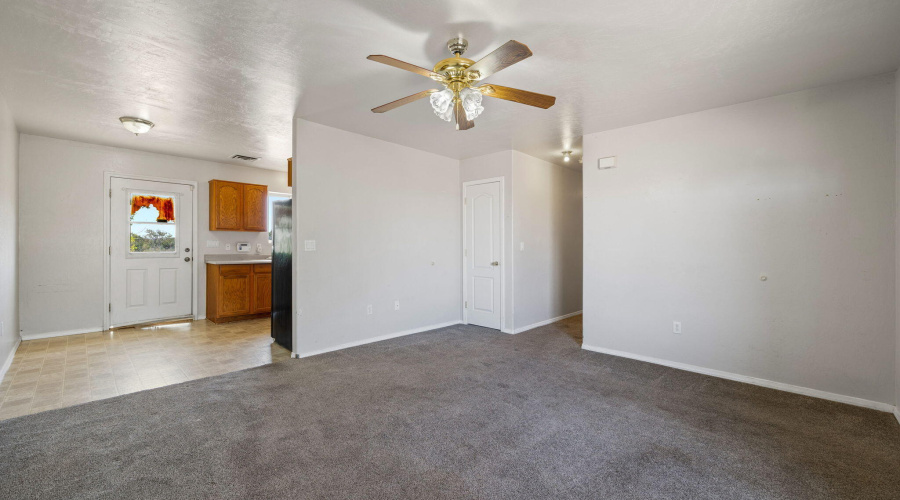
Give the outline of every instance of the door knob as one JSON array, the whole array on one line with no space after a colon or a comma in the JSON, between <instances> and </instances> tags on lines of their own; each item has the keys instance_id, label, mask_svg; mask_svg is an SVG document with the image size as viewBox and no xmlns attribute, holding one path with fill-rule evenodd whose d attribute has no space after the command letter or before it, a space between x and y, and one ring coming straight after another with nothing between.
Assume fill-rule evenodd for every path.
<instances>
[{"instance_id":1,"label":"door knob","mask_svg":"<svg viewBox=\"0 0 900 500\"><path fill-rule=\"evenodd\" d=\"M185 257L184 260L186 262L190 262L191 258L189 257Z\"/></svg>"},{"instance_id":2,"label":"door knob","mask_svg":"<svg viewBox=\"0 0 900 500\"><path fill-rule=\"evenodd\" d=\"M185 248L185 252L190 252L190 248Z\"/></svg>"},{"instance_id":3,"label":"door knob","mask_svg":"<svg viewBox=\"0 0 900 500\"><path fill-rule=\"evenodd\" d=\"M493 261L495 262L491 262L491 266L499 266L499 262L497 261Z\"/></svg>"}]
</instances>

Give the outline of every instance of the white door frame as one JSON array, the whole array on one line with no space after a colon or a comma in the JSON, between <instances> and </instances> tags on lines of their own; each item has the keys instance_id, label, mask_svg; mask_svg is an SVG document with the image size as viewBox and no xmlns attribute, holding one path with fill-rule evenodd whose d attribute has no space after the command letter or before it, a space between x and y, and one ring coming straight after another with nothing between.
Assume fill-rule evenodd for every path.
<instances>
[{"instance_id":1,"label":"white door frame","mask_svg":"<svg viewBox=\"0 0 900 500\"><path fill-rule=\"evenodd\" d=\"M192 224L192 246L193 250L192 265L192 316L194 320L198 320L198 271L197 250L199 242L198 235L198 182L132 174L119 173L111 171L104 171L104 189L103 193L104 207L104 246L107 247L107 252L103 253L104 261L104 293L102 330L108 330L110 325L110 298L111 258L109 251L111 244L110 238L111 226L110 212L111 208L111 182L113 178L162 182L186 185L191 187L193 203Z\"/></svg>"},{"instance_id":2,"label":"white door frame","mask_svg":"<svg viewBox=\"0 0 900 500\"><path fill-rule=\"evenodd\" d=\"M467 246L466 195L467 188L471 186L496 182L500 182L500 230L501 234L500 265L500 332L507 332L506 328L505 313L506 306L505 301L506 293L505 274L506 264L505 241L505 177L498 177L462 182L462 189L462 253L462 301L463 305L462 324L468 324L468 309L465 305L467 301L467 282L468 275L466 250Z\"/></svg>"}]
</instances>

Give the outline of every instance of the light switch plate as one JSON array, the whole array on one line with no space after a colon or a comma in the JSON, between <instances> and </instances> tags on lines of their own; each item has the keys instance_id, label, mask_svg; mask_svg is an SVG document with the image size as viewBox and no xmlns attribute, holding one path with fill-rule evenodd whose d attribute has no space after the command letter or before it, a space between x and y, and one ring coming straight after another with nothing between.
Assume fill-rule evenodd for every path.
<instances>
[{"instance_id":1,"label":"light switch plate","mask_svg":"<svg viewBox=\"0 0 900 500\"><path fill-rule=\"evenodd\" d=\"M219 241L217 240L208 240L206 243L207 248L215 248L219 247Z\"/></svg>"},{"instance_id":2,"label":"light switch plate","mask_svg":"<svg viewBox=\"0 0 900 500\"><path fill-rule=\"evenodd\" d=\"M316 251L316 240L305 240L304 243L304 250L307 251Z\"/></svg>"}]
</instances>

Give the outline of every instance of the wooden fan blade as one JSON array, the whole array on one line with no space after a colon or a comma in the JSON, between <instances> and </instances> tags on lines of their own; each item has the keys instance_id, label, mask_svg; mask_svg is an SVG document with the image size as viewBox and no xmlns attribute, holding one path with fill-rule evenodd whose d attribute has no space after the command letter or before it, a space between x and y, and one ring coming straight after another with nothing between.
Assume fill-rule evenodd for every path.
<instances>
[{"instance_id":1,"label":"wooden fan blade","mask_svg":"<svg viewBox=\"0 0 900 500\"><path fill-rule=\"evenodd\" d=\"M425 76L437 81L443 81L444 77L441 75L430 70L383 55L369 55L367 59L401 69Z\"/></svg>"},{"instance_id":2,"label":"wooden fan blade","mask_svg":"<svg viewBox=\"0 0 900 500\"><path fill-rule=\"evenodd\" d=\"M502 99L546 109L554 105L556 98L552 96L491 84L487 84L474 88L486 96Z\"/></svg>"},{"instance_id":3,"label":"wooden fan blade","mask_svg":"<svg viewBox=\"0 0 900 500\"><path fill-rule=\"evenodd\" d=\"M529 48L525 45L514 40L510 40L468 68L467 73L474 80L480 80L485 78L533 55Z\"/></svg>"},{"instance_id":4,"label":"wooden fan blade","mask_svg":"<svg viewBox=\"0 0 900 500\"><path fill-rule=\"evenodd\" d=\"M456 120L457 130L466 130L474 127L474 122L467 119L463 106L461 101L457 101L454 108L455 116Z\"/></svg>"},{"instance_id":5,"label":"wooden fan blade","mask_svg":"<svg viewBox=\"0 0 900 500\"><path fill-rule=\"evenodd\" d=\"M430 89L428 90L422 91L386 104L372 109L372 112L377 113L382 113L426 97L435 92L439 92L439 89Z\"/></svg>"}]
</instances>

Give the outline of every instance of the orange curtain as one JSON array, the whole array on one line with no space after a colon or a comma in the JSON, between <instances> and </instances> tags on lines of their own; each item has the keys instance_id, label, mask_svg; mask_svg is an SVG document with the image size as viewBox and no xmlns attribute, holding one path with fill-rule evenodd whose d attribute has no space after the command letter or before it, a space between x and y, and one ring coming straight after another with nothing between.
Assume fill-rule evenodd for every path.
<instances>
[{"instance_id":1,"label":"orange curtain","mask_svg":"<svg viewBox=\"0 0 900 500\"><path fill-rule=\"evenodd\" d=\"M158 210L158 215L157 222L169 222L174 221L175 217L174 210L174 203L172 198L168 198L153 196L148 196L136 195L132 197L131 215L134 215L140 208L152 205Z\"/></svg>"}]
</instances>

